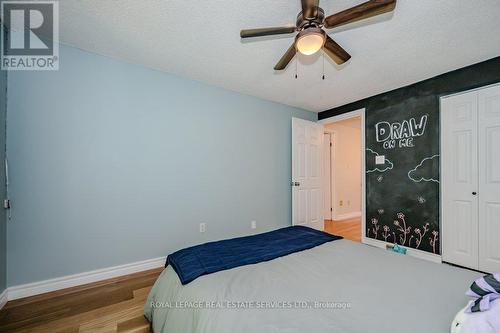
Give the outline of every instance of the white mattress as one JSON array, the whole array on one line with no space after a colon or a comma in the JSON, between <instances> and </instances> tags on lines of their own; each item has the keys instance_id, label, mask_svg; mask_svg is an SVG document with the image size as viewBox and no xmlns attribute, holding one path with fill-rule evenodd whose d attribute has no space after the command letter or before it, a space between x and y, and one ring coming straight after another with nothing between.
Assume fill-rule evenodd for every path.
<instances>
[{"instance_id":1,"label":"white mattress","mask_svg":"<svg viewBox=\"0 0 500 333\"><path fill-rule=\"evenodd\" d=\"M445 265L433 263L345 240L339 240L267 262L245 266L200 277L189 284L183 286L170 266L165 269L152 289L145 307L145 316L151 321L155 333L254 333L261 332L300 333L342 332L357 333L375 332L380 333L431 333L450 332L450 325L457 311L464 307L468 299L464 294L471 282L481 274ZM322 309L317 306L329 307ZM275 307L279 303L282 307Z\"/></svg>"}]
</instances>

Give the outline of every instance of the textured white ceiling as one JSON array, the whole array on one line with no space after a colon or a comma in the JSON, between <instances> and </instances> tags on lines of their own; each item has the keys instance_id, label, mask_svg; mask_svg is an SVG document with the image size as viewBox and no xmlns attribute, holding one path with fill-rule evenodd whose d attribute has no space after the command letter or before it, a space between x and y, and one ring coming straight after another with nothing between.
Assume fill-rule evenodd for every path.
<instances>
[{"instance_id":1,"label":"textured white ceiling","mask_svg":"<svg viewBox=\"0 0 500 333\"><path fill-rule=\"evenodd\" d=\"M294 60L284 72L275 72L272 68L293 41L293 35L242 41L239 36L239 29L286 25L293 25L300 8L300 0L60 0L60 37L62 42L86 50L124 60L243 93L313 111L321 111L413 83L452 70L500 55L500 0L399 0L395 12L328 31L330 35L354 57L340 68L325 57L326 80L322 80L323 55L300 56L298 60L298 79L294 78L296 64ZM319 5L329 14L357 5L365 0L322 0Z\"/></svg>"}]
</instances>

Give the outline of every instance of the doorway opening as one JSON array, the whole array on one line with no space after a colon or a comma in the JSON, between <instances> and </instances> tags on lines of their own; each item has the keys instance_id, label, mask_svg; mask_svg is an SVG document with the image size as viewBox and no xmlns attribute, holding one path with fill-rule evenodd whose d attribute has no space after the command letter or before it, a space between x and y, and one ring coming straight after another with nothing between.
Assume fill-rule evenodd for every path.
<instances>
[{"instance_id":1,"label":"doorway opening","mask_svg":"<svg viewBox=\"0 0 500 333\"><path fill-rule=\"evenodd\" d=\"M361 242L363 231L363 181L363 155L364 151L363 144L364 129L362 116L357 112L343 116L331 118L322 122L324 126L323 150L324 198L324 231L338 235L350 240Z\"/></svg>"}]
</instances>

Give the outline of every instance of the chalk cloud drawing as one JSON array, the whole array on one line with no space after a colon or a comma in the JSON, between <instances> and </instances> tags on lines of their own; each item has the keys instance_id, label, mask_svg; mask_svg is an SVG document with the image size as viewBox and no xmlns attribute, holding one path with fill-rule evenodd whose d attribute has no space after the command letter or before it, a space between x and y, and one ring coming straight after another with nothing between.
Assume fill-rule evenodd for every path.
<instances>
[{"instance_id":1,"label":"chalk cloud drawing","mask_svg":"<svg viewBox=\"0 0 500 333\"><path fill-rule=\"evenodd\" d=\"M392 162L386 158L384 164L380 164L380 165L375 164L375 157L380 155L378 153L368 148L366 149L370 154L370 155L367 159L366 173L372 173L377 171L380 172L384 172L388 170L392 170L394 166Z\"/></svg>"},{"instance_id":2,"label":"chalk cloud drawing","mask_svg":"<svg viewBox=\"0 0 500 333\"><path fill-rule=\"evenodd\" d=\"M438 176L439 169L438 165L439 161L439 154L429 157L425 158L414 168L408 172L408 178L414 182L420 183L421 181L428 182L432 182L439 183Z\"/></svg>"}]
</instances>

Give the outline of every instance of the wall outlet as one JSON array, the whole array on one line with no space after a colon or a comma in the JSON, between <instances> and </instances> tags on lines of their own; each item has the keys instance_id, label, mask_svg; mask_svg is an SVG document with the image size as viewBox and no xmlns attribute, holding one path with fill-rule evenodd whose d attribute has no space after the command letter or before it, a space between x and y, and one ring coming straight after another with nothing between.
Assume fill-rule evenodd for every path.
<instances>
[{"instance_id":1,"label":"wall outlet","mask_svg":"<svg viewBox=\"0 0 500 333\"><path fill-rule=\"evenodd\" d=\"M341 206L342 208L343 204L343 200L340 200L339 202L339 206Z\"/></svg>"},{"instance_id":2,"label":"wall outlet","mask_svg":"<svg viewBox=\"0 0 500 333\"><path fill-rule=\"evenodd\" d=\"M251 221L251 229L256 229L257 227L257 222L255 221Z\"/></svg>"},{"instance_id":3,"label":"wall outlet","mask_svg":"<svg viewBox=\"0 0 500 333\"><path fill-rule=\"evenodd\" d=\"M200 223L199 226L199 232L201 233L205 233L206 231L206 223Z\"/></svg>"}]
</instances>

